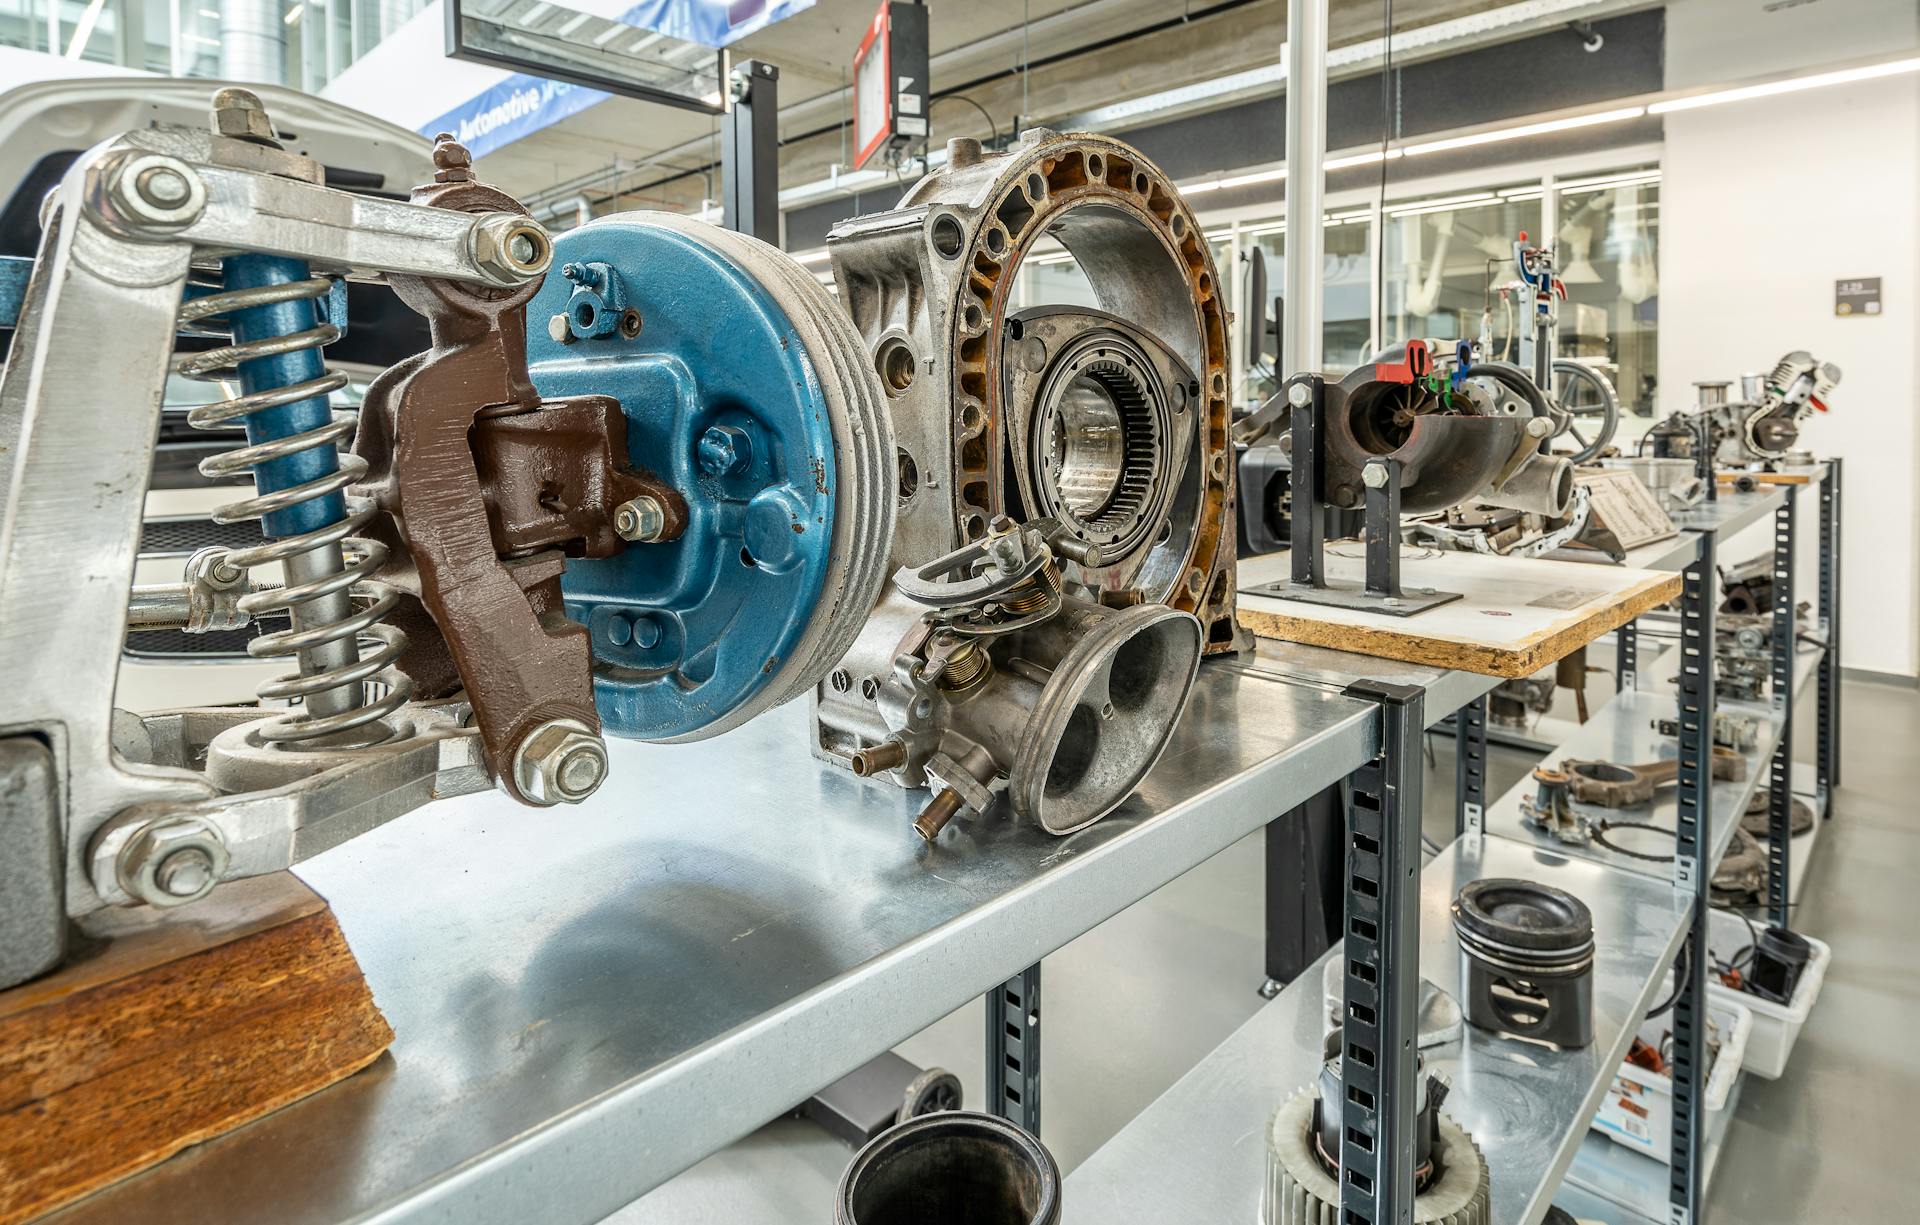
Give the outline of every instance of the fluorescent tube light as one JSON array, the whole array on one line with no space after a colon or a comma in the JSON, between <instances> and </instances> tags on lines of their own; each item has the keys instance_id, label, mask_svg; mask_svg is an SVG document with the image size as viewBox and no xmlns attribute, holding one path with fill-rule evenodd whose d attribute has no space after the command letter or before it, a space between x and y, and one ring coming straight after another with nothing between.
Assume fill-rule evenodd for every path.
<instances>
[{"instance_id":1,"label":"fluorescent tube light","mask_svg":"<svg viewBox=\"0 0 1920 1225\"><path fill-rule=\"evenodd\" d=\"M1887 77L1920 71L1920 56L1873 65L1815 74L1773 82L1706 93L1654 103L1647 108L1650 113L1663 114L1853 82Z\"/></svg>"}]
</instances>

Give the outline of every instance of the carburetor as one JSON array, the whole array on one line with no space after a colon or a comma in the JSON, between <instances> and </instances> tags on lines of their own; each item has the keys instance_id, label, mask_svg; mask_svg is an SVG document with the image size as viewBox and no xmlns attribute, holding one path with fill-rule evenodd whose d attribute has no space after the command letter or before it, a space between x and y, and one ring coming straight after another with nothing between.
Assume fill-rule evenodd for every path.
<instances>
[{"instance_id":1,"label":"carburetor","mask_svg":"<svg viewBox=\"0 0 1920 1225\"><path fill-rule=\"evenodd\" d=\"M893 422L898 523L890 559L896 577L850 650L816 692L815 755L901 786L938 788L917 827L930 838L959 810L983 810L1004 784L1016 814L1063 833L1102 817L1129 793L1160 753L1184 704L1201 652L1234 649L1233 469L1228 435L1225 308L1206 239L1169 179L1137 151L1109 138L1030 130L1008 152L986 155L975 140L951 141L946 166L917 182L895 209L842 222L828 238L839 295L872 356ZM1098 307L1054 305L1015 311L1012 293L1024 260L1051 238L1083 271Z\"/></svg>"}]
</instances>

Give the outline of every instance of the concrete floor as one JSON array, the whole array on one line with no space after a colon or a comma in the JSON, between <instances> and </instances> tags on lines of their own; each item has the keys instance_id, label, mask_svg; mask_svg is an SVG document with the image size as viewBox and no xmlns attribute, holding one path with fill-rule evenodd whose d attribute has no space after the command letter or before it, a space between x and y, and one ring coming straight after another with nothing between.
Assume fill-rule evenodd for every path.
<instances>
[{"instance_id":1,"label":"concrete floor","mask_svg":"<svg viewBox=\"0 0 1920 1225\"><path fill-rule=\"evenodd\" d=\"M1836 956L1818 1005L1781 1081L1748 1078L1710 1196L1710 1215L1719 1221L1758 1225L1794 1222L1895 1222L1917 1218L1903 1168L1920 1140L1920 1055L1911 1032L1920 1015L1920 984L1912 976L1912 939L1920 930L1920 827L1910 817L1920 769L1905 747L1920 742L1920 691L1869 684L1847 685L1845 780L1804 890L1798 926L1832 944ZM1255 834L1044 960L1044 1107L1043 1138L1066 1171L1073 1169L1254 1012L1261 957L1262 835ZM832 1191L851 1151L809 1123L783 1119L721 1152L608 1219L611 1225L779 1225L830 1220ZM983 1009L977 1003L946 1018L897 1048L909 1060L958 1072L970 1106L983 1102ZM1426 831L1442 842L1452 837L1452 741L1436 735L1426 794ZM1500 795L1537 763L1530 753L1496 747L1490 754L1489 791ZM1797 738L1804 758L1811 744L1810 728Z\"/></svg>"}]
</instances>

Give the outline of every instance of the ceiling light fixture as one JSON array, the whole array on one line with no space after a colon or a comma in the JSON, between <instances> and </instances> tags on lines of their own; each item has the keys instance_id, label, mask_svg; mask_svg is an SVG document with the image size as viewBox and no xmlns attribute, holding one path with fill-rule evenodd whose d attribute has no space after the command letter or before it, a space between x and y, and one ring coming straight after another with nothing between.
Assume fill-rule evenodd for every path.
<instances>
[{"instance_id":1,"label":"ceiling light fixture","mask_svg":"<svg viewBox=\"0 0 1920 1225\"><path fill-rule=\"evenodd\" d=\"M1662 114L1801 91L1815 88L1881 78L1920 71L1920 56L1883 63L1722 90L1656 102L1646 108L1651 114Z\"/></svg>"},{"instance_id":2,"label":"ceiling light fixture","mask_svg":"<svg viewBox=\"0 0 1920 1225\"><path fill-rule=\"evenodd\" d=\"M1646 114L1648 108L1637 105L1471 134L1408 146L1403 151L1406 156L1416 156L1607 124L1640 117Z\"/></svg>"}]
</instances>

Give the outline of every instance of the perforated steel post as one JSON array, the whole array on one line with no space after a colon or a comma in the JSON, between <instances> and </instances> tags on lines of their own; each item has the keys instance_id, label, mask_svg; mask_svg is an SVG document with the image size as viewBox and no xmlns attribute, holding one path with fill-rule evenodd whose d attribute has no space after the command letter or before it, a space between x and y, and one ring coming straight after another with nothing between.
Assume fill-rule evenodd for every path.
<instances>
[{"instance_id":1,"label":"perforated steel post","mask_svg":"<svg viewBox=\"0 0 1920 1225\"><path fill-rule=\"evenodd\" d=\"M1819 794L1824 817L1832 817L1834 789L1840 785L1841 659L1841 558L1842 460L1827 460L1827 473L1820 481L1819 613L1826 648L1818 672L1818 696L1817 763Z\"/></svg>"},{"instance_id":2,"label":"perforated steel post","mask_svg":"<svg viewBox=\"0 0 1920 1225\"><path fill-rule=\"evenodd\" d=\"M1414 1166L1416 1112L1419 884L1423 762L1419 744L1423 729L1424 689L1363 680L1347 688L1347 695L1378 702L1382 716L1379 754L1353 774L1346 860L1343 1038L1340 1079L1343 1086L1340 1198L1341 1225L1412 1225L1415 1195Z\"/></svg>"},{"instance_id":3,"label":"perforated steel post","mask_svg":"<svg viewBox=\"0 0 1920 1225\"><path fill-rule=\"evenodd\" d=\"M986 996L987 1111L1015 1122L1037 1137L1040 1129L1040 963L1034 964Z\"/></svg>"},{"instance_id":4,"label":"perforated steel post","mask_svg":"<svg viewBox=\"0 0 1920 1225\"><path fill-rule=\"evenodd\" d=\"M1796 531L1795 520L1798 486L1788 485L1774 518L1771 588L1771 707L1781 720L1780 738L1768 766L1769 805L1768 814L1768 873L1767 898L1770 921L1777 926L1787 926L1789 905L1794 711L1794 667L1797 654L1794 575Z\"/></svg>"},{"instance_id":5,"label":"perforated steel post","mask_svg":"<svg viewBox=\"0 0 1920 1225\"><path fill-rule=\"evenodd\" d=\"M1459 708L1455 715L1456 773L1456 835L1482 832L1485 805L1485 776L1487 753L1487 699L1484 694Z\"/></svg>"},{"instance_id":6,"label":"perforated steel post","mask_svg":"<svg viewBox=\"0 0 1920 1225\"><path fill-rule=\"evenodd\" d=\"M1617 689L1621 692L1631 691L1637 687L1638 628L1637 619L1626 622L1615 631L1616 654L1615 667Z\"/></svg>"},{"instance_id":7,"label":"perforated steel post","mask_svg":"<svg viewBox=\"0 0 1920 1225\"><path fill-rule=\"evenodd\" d=\"M1706 954L1711 875L1711 764L1714 705L1715 534L1702 532L1698 558L1683 571L1678 701L1679 735L1674 883L1691 907L1689 944L1672 1011L1672 1130L1669 1195L1671 1225L1690 1225L1700 1219L1704 1178L1704 1089L1706 1057Z\"/></svg>"}]
</instances>

